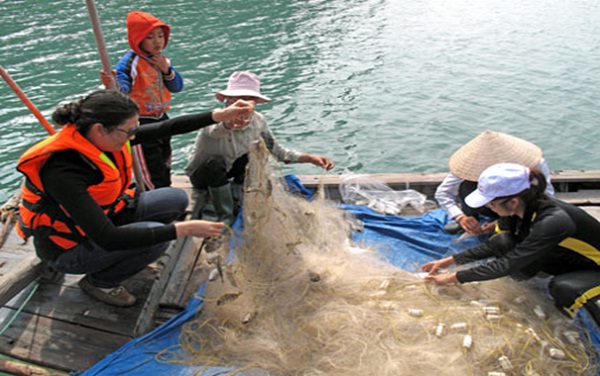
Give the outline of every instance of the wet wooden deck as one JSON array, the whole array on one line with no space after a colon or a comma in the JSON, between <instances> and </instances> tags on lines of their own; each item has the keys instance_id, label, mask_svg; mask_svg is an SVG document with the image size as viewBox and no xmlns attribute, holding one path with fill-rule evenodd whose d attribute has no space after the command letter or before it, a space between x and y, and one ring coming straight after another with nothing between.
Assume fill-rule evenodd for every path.
<instances>
[{"instance_id":1,"label":"wet wooden deck","mask_svg":"<svg viewBox=\"0 0 600 376\"><path fill-rule=\"evenodd\" d=\"M130 340L150 331L184 309L190 298L207 278L208 269L203 259L199 255L199 239L183 238L173 242L162 258L125 283L126 287L139 299L133 307L123 308L110 306L91 298L80 290L77 284L82 275L65 275L60 280L50 281L37 279L27 285L23 291L0 307L0 331L12 320L14 320L0 336L0 354L33 364L65 372L86 370ZM33 256L33 244L24 244L12 230L0 252L0 279L16 269L39 271L24 264L39 263ZM179 178L174 184L189 191ZM9 368L0 361L0 371L6 372ZM30 300L19 310L31 293Z\"/></svg>"},{"instance_id":2,"label":"wet wooden deck","mask_svg":"<svg viewBox=\"0 0 600 376\"><path fill-rule=\"evenodd\" d=\"M60 375L72 371L84 371L131 339L148 332L182 310L192 296L207 278L209 269L203 257L199 252L199 239L187 238L174 241L164 257L124 284L139 298L135 306L127 308L113 307L90 298L78 288L77 283L81 276L67 275L57 281L42 281L38 279L24 288L13 281L8 284L5 277L20 269L26 272L36 269L28 264L39 262L33 255L32 244L23 244L12 230L0 251L0 290L17 289L23 291L0 306L0 346L0 354L15 359L24 360L31 364L51 368L46 375ZM554 177L555 184L565 192L558 193L560 198L579 205L587 205L589 211L600 217L600 171L557 172ZM446 174L379 174L372 176L397 189L415 189L432 196L436 187ZM339 199L338 185L344 180L338 175L321 176L302 176L301 181L309 187L324 186L330 199ZM184 189L190 195L190 187L186 177L178 176L174 178L174 186ZM0 371L9 370L6 362L0 358ZM19 310L31 293L30 300Z\"/></svg>"}]
</instances>

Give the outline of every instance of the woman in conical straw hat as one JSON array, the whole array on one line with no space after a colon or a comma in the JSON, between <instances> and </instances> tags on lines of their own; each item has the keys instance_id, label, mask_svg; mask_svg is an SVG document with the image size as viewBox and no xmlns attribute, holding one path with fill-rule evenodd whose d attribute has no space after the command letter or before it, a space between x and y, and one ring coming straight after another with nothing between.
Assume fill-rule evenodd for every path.
<instances>
[{"instance_id":1,"label":"woman in conical straw hat","mask_svg":"<svg viewBox=\"0 0 600 376\"><path fill-rule=\"evenodd\" d=\"M490 280L508 276L518 280L531 278L539 273L552 276L549 285L549 292L558 308L570 317L574 317L579 308L585 308L600 326L600 234L600 222L579 207L549 197L544 193L546 188L546 177L538 170L512 163L500 163L487 168L479 177L477 189L466 197L465 201L470 207L477 208L486 206L506 221L507 230L493 236L484 243L449 257L424 264L420 270L430 273L424 278L438 284L465 283ZM472 267L458 270L443 270L454 265L464 265L482 260L487 260Z\"/></svg>"},{"instance_id":2,"label":"woman in conical straw hat","mask_svg":"<svg viewBox=\"0 0 600 376\"><path fill-rule=\"evenodd\" d=\"M541 170L547 179L546 195L554 196L554 190L550 181L550 171L542 155L542 150L537 146L527 141L504 133L487 130L476 137L456 151L449 159L449 166L450 172L437 189L435 195L435 199L453 221L444 228L450 232L458 232L465 231L470 234L476 235L492 232L498 217L496 213L484 207L477 209L469 207L464 201L465 197L477 188L477 180L479 176L487 167L499 163L516 163ZM481 217L487 217L488 221L480 224Z\"/></svg>"}]
</instances>

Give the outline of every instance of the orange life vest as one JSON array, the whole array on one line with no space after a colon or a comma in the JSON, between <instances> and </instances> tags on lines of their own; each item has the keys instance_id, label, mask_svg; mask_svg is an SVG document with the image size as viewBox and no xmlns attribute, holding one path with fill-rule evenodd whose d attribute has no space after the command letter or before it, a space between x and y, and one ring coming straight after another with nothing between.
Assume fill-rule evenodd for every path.
<instances>
[{"instance_id":1,"label":"orange life vest","mask_svg":"<svg viewBox=\"0 0 600 376\"><path fill-rule=\"evenodd\" d=\"M165 87L162 74L155 68L144 58L138 56L134 58L135 65L132 69L132 83L130 97L139 105L140 116L152 116L159 117L170 109L171 97L170 91Z\"/></svg>"},{"instance_id":2,"label":"orange life vest","mask_svg":"<svg viewBox=\"0 0 600 376\"><path fill-rule=\"evenodd\" d=\"M49 158L56 152L72 149L78 151L102 172L103 180L98 184L87 187L88 193L103 209L106 214L117 213L127 205L127 200L133 197L134 191L128 188L131 182L132 162L131 147L128 141L120 152L114 154L116 164L104 153L77 131L75 125L69 124L57 133L28 149L18 160L17 169L26 176L26 181L22 189L22 200L20 206L20 218L16 227L18 234L25 240L37 230L42 229L46 230L51 240L62 249L68 250L81 243L85 240L85 234L72 220L66 210L55 203L46 195L40 176L40 171Z\"/></svg>"},{"instance_id":3,"label":"orange life vest","mask_svg":"<svg viewBox=\"0 0 600 376\"><path fill-rule=\"evenodd\" d=\"M169 90L165 88L163 80L162 73L152 66L148 60L148 54L141 49L140 45L145 38L157 27L162 27L165 38L165 44L163 48L167 46L170 34L170 27L165 23L151 14L140 11L133 11L128 14L126 21L126 25L128 33L128 41L131 48L137 55L132 62L131 71L131 76L132 82L130 96L139 106L140 116L153 117L158 118L170 109L171 94Z\"/></svg>"}]
</instances>

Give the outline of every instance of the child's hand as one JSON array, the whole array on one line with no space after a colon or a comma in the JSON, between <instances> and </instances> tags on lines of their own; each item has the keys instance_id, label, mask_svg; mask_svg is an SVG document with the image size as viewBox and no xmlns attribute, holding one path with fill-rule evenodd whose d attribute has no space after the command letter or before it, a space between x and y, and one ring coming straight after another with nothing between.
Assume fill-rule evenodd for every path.
<instances>
[{"instance_id":1,"label":"child's hand","mask_svg":"<svg viewBox=\"0 0 600 376\"><path fill-rule=\"evenodd\" d=\"M170 64L168 60L165 55L159 54L160 55L156 55L152 56L151 60L157 69L158 68L163 74L167 74L169 70Z\"/></svg>"},{"instance_id":2,"label":"child's hand","mask_svg":"<svg viewBox=\"0 0 600 376\"><path fill-rule=\"evenodd\" d=\"M99 71L101 78L102 84L104 85L106 89L116 89L117 87L115 78L116 74L116 72L114 69L110 74L103 70Z\"/></svg>"}]
</instances>

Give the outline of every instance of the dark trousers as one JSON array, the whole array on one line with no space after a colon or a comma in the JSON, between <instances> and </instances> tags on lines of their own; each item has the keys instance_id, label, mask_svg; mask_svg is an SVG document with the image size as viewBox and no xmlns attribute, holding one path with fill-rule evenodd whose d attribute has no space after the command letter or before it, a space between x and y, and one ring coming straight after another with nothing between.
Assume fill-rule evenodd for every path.
<instances>
[{"instance_id":1,"label":"dark trousers","mask_svg":"<svg viewBox=\"0 0 600 376\"><path fill-rule=\"evenodd\" d=\"M172 158L171 137L169 136L159 139L145 142L141 144L148 171L155 189L162 187L167 187L171 186L171 162ZM140 125L158 122L169 118L166 114L158 120L147 118L140 118Z\"/></svg>"},{"instance_id":2,"label":"dark trousers","mask_svg":"<svg viewBox=\"0 0 600 376\"><path fill-rule=\"evenodd\" d=\"M81 244L63 253L55 260L45 260L48 266L57 271L72 274L86 274L89 281L92 285L102 288L110 288L118 286L125 280L136 274L161 256L169 246L170 242L159 243L154 245L130 249L108 251L91 240L91 247ZM148 228L159 227L172 222L179 218L186 210L188 203L187 195L184 191L173 188L163 188L141 193L135 211L133 222L123 227Z\"/></svg>"},{"instance_id":3,"label":"dark trousers","mask_svg":"<svg viewBox=\"0 0 600 376\"><path fill-rule=\"evenodd\" d=\"M586 309L600 329L600 306L597 304L600 303L600 293L594 293L594 289L600 287L600 271L596 270L582 270L558 275L553 278L549 284L549 291L555 302L555 305L564 313L573 318L577 309L582 308Z\"/></svg>"},{"instance_id":4,"label":"dark trousers","mask_svg":"<svg viewBox=\"0 0 600 376\"><path fill-rule=\"evenodd\" d=\"M225 159L221 155L216 155L209 158L194 171L189 176L192 186L197 189L205 189L209 187L219 187L229 183L229 179L233 179L235 183L243 183L244 180L246 167L248 163L248 155L245 154L235 160L230 170L227 170Z\"/></svg>"}]
</instances>

